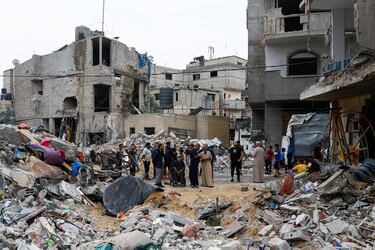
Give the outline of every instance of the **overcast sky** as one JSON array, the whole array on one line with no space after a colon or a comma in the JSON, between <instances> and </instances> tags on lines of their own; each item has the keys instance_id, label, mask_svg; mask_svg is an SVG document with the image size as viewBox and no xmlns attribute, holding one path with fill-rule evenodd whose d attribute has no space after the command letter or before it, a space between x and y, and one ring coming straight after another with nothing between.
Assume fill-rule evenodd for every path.
<instances>
[{"instance_id":1,"label":"overcast sky","mask_svg":"<svg viewBox=\"0 0 375 250\"><path fill-rule=\"evenodd\" d=\"M208 46L215 46L215 58L227 55L236 55L247 58L247 43L246 14L247 0L106 0L105 13L105 28L106 36L111 37L120 36L120 41L131 47L135 47L141 53L147 52L154 57L154 61L158 64L171 67L182 68L191 61L194 57L202 55L208 57ZM64 45L73 42L75 26L84 25L94 29L101 29L102 0L13 0L1 2L0 26L1 30L0 47L0 72L13 67L12 60L16 58L23 62L28 59L34 54L43 55L58 49Z\"/></svg>"}]
</instances>

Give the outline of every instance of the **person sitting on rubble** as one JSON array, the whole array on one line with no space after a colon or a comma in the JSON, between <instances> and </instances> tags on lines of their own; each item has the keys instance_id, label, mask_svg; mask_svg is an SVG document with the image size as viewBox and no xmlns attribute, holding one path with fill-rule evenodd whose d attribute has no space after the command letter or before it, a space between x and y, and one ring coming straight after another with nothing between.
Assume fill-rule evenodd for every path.
<instances>
[{"instance_id":1,"label":"person sitting on rubble","mask_svg":"<svg viewBox=\"0 0 375 250\"><path fill-rule=\"evenodd\" d=\"M310 163L308 167L308 172L310 176L310 178L315 180L316 179L318 178L321 172L321 168L319 164L315 159L311 158L310 160L309 158L309 163Z\"/></svg>"},{"instance_id":2,"label":"person sitting on rubble","mask_svg":"<svg viewBox=\"0 0 375 250\"><path fill-rule=\"evenodd\" d=\"M135 144L133 142L130 147L130 151L129 149L128 152L127 152L130 158L130 175L135 176L136 171L138 163L137 154L137 149Z\"/></svg>"},{"instance_id":3,"label":"person sitting on rubble","mask_svg":"<svg viewBox=\"0 0 375 250\"><path fill-rule=\"evenodd\" d=\"M298 174L303 173L307 171L308 167L304 160L299 160L297 164L293 167L293 171L297 173Z\"/></svg>"},{"instance_id":4,"label":"person sitting on rubble","mask_svg":"<svg viewBox=\"0 0 375 250\"><path fill-rule=\"evenodd\" d=\"M181 155L178 155L176 160L172 163L172 177L171 184L172 186L177 184L180 183L184 186L186 185L185 174L185 164L183 160L183 155L179 154Z\"/></svg>"},{"instance_id":5,"label":"person sitting on rubble","mask_svg":"<svg viewBox=\"0 0 375 250\"><path fill-rule=\"evenodd\" d=\"M294 191L294 178L293 173L290 169L285 176L282 184L280 188L280 194L281 196L288 195L292 194Z\"/></svg>"}]
</instances>

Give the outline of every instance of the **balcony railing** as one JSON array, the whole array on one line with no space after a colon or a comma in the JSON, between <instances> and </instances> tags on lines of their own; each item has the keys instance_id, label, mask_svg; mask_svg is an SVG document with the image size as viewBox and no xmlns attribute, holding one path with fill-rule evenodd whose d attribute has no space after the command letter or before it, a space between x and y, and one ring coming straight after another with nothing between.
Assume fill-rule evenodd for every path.
<instances>
[{"instance_id":1,"label":"balcony railing","mask_svg":"<svg viewBox=\"0 0 375 250\"><path fill-rule=\"evenodd\" d=\"M329 73L334 71L339 72L345 69L351 62L352 58L346 58L345 60L334 62L323 65L322 69L322 73L325 74Z\"/></svg>"},{"instance_id":2,"label":"balcony railing","mask_svg":"<svg viewBox=\"0 0 375 250\"><path fill-rule=\"evenodd\" d=\"M232 109L241 110L245 109L246 105L245 101L241 100L231 100L225 99L223 102L224 109Z\"/></svg>"},{"instance_id":3,"label":"balcony railing","mask_svg":"<svg viewBox=\"0 0 375 250\"><path fill-rule=\"evenodd\" d=\"M309 31L311 35L325 35L330 27L331 25L331 12L310 13L310 22L307 14L302 14L282 15L281 8L268 10L265 20L265 38L271 38L268 36L283 35L287 36L291 35L296 34L300 35L308 32L308 28L310 25Z\"/></svg>"}]
</instances>

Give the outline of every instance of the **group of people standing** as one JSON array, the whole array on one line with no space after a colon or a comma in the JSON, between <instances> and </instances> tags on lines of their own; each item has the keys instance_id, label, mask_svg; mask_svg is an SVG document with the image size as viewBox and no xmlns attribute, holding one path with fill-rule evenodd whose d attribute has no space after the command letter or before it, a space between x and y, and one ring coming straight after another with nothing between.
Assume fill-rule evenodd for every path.
<instances>
[{"instance_id":1,"label":"group of people standing","mask_svg":"<svg viewBox=\"0 0 375 250\"><path fill-rule=\"evenodd\" d=\"M189 166L189 175L190 185L194 188L199 187L199 175L201 175L202 182L202 186L213 187L213 162L215 158L213 152L209 150L208 145L204 144L202 147L198 144L190 144L188 148L184 151L181 147L178 151L174 146L172 149L170 142L166 142L165 144L156 141L153 148L150 143L146 143L145 147L142 152L141 156L144 166L144 178L149 179L150 166L152 162L154 169L155 186L164 187L163 182L163 177L167 177L170 183L175 182L179 179L184 181L185 177L185 166Z\"/></svg>"},{"instance_id":2,"label":"group of people standing","mask_svg":"<svg viewBox=\"0 0 375 250\"><path fill-rule=\"evenodd\" d=\"M320 160L320 162L323 158L321 152L321 145L320 143L314 148L313 157L298 161L295 165L293 159L293 147L289 146L287 154L285 148L280 148L279 144L275 144L274 146L270 146L265 150L263 147L261 142L256 142L256 147L252 150L252 154L254 157L253 182L258 183L264 182L264 175L272 175L272 165L274 170L274 177L280 177L280 171L284 170L286 176L289 172L288 171L299 173L309 170L312 173L316 173L320 171L320 167L315 159ZM309 164L309 167L306 165Z\"/></svg>"}]
</instances>

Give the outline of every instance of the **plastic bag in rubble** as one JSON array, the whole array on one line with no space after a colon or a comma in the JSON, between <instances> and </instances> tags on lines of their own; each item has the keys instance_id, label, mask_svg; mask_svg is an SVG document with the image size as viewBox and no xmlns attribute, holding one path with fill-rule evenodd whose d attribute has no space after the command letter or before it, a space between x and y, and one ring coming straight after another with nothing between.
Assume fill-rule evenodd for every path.
<instances>
[{"instance_id":1,"label":"plastic bag in rubble","mask_svg":"<svg viewBox=\"0 0 375 250\"><path fill-rule=\"evenodd\" d=\"M7 200L2 206L0 203L0 222L5 223L3 224L9 225L13 223L16 217L22 210L22 209L15 200Z\"/></svg>"},{"instance_id":2,"label":"plastic bag in rubble","mask_svg":"<svg viewBox=\"0 0 375 250\"><path fill-rule=\"evenodd\" d=\"M116 215L122 211L126 211L134 206L143 204L144 201L157 189L156 186L151 185L143 181L137 177L131 176L124 176L112 184L107 187L104 192L103 201L105 207L112 215Z\"/></svg>"}]
</instances>

